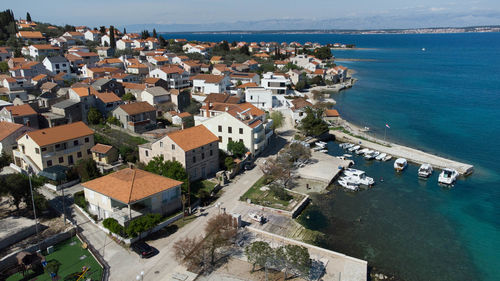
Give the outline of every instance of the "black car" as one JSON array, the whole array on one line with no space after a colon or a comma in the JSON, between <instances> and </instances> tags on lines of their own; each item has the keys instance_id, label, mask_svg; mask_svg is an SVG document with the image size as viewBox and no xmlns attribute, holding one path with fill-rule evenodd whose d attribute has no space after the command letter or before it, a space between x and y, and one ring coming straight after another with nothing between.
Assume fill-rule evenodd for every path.
<instances>
[{"instance_id":1,"label":"black car","mask_svg":"<svg viewBox=\"0 0 500 281\"><path fill-rule=\"evenodd\" d=\"M140 258L147 258L153 256L155 252L154 248L142 241L137 241L131 245L132 250L134 251L142 257Z\"/></svg>"}]
</instances>

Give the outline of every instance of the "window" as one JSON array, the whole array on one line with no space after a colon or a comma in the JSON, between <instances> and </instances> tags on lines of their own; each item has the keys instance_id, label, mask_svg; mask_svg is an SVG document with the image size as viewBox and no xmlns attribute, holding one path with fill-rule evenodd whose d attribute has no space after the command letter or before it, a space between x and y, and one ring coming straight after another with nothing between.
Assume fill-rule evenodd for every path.
<instances>
[{"instance_id":1,"label":"window","mask_svg":"<svg viewBox=\"0 0 500 281\"><path fill-rule=\"evenodd\" d=\"M232 140L232 138L230 136L228 139L228 142L231 142Z\"/></svg>"},{"instance_id":2,"label":"window","mask_svg":"<svg viewBox=\"0 0 500 281\"><path fill-rule=\"evenodd\" d=\"M175 144L172 144L171 147L172 150L175 150Z\"/></svg>"},{"instance_id":3,"label":"window","mask_svg":"<svg viewBox=\"0 0 500 281\"><path fill-rule=\"evenodd\" d=\"M35 152L36 154L40 154L40 152L39 148L35 148Z\"/></svg>"},{"instance_id":4,"label":"window","mask_svg":"<svg viewBox=\"0 0 500 281\"><path fill-rule=\"evenodd\" d=\"M159 144L160 148L164 147L163 146L163 142L161 140Z\"/></svg>"},{"instance_id":5,"label":"window","mask_svg":"<svg viewBox=\"0 0 500 281\"><path fill-rule=\"evenodd\" d=\"M43 152L47 150L47 149L48 148L44 147L42 148L41 149L42 153Z\"/></svg>"},{"instance_id":6,"label":"window","mask_svg":"<svg viewBox=\"0 0 500 281\"><path fill-rule=\"evenodd\" d=\"M89 142L89 138L87 136L85 139L85 143L88 143Z\"/></svg>"},{"instance_id":7,"label":"window","mask_svg":"<svg viewBox=\"0 0 500 281\"><path fill-rule=\"evenodd\" d=\"M176 157L172 157L172 161L176 161Z\"/></svg>"},{"instance_id":8,"label":"window","mask_svg":"<svg viewBox=\"0 0 500 281\"><path fill-rule=\"evenodd\" d=\"M243 139L239 139L239 142L243 143Z\"/></svg>"},{"instance_id":9,"label":"window","mask_svg":"<svg viewBox=\"0 0 500 281\"><path fill-rule=\"evenodd\" d=\"M150 156L147 154L149 154L147 149L146 151L145 149L145 153L146 157Z\"/></svg>"},{"instance_id":10,"label":"window","mask_svg":"<svg viewBox=\"0 0 500 281\"><path fill-rule=\"evenodd\" d=\"M82 157L82 153L81 152L77 152L77 157L80 158Z\"/></svg>"},{"instance_id":11,"label":"window","mask_svg":"<svg viewBox=\"0 0 500 281\"><path fill-rule=\"evenodd\" d=\"M222 140L222 136L219 136L219 142L220 142L224 141Z\"/></svg>"},{"instance_id":12,"label":"window","mask_svg":"<svg viewBox=\"0 0 500 281\"><path fill-rule=\"evenodd\" d=\"M196 156L193 156L193 163L196 163Z\"/></svg>"},{"instance_id":13,"label":"window","mask_svg":"<svg viewBox=\"0 0 500 281\"><path fill-rule=\"evenodd\" d=\"M79 144L78 140L75 140L74 143L75 146L78 146L78 142Z\"/></svg>"},{"instance_id":14,"label":"window","mask_svg":"<svg viewBox=\"0 0 500 281\"><path fill-rule=\"evenodd\" d=\"M201 153L201 155L202 161L205 157L205 154L203 153Z\"/></svg>"},{"instance_id":15,"label":"window","mask_svg":"<svg viewBox=\"0 0 500 281\"><path fill-rule=\"evenodd\" d=\"M218 127L218 132L222 132L222 127L220 124Z\"/></svg>"},{"instance_id":16,"label":"window","mask_svg":"<svg viewBox=\"0 0 500 281\"><path fill-rule=\"evenodd\" d=\"M48 160L47 162L47 166L50 167L52 166L52 160Z\"/></svg>"},{"instance_id":17,"label":"window","mask_svg":"<svg viewBox=\"0 0 500 281\"><path fill-rule=\"evenodd\" d=\"M90 155L91 154L91 150L89 149L87 149L87 154Z\"/></svg>"},{"instance_id":18,"label":"window","mask_svg":"<svg viewBox=\"0 0 500 281\"><path fill-rule=\"evenodd\" d=\"M210 150L210 156L213 156L213 150Z\"/></svg>"},{"instance_id":19,"label":"window","mask_svg":"<svg viewBox=\"0 0 500 281\"><path fill-rule=\"evenodd\" d=\"M232 127L228 127L228 133L232 133Z\"/></svg>"},{"instance_id":20,"label":"window","mask_svg":"<svg viewBox=\"0 0 500 281\"><path fill-rule=\"evenodd\" d=\"M243 134L243 128L239 128L239 134Z\"/></svg>"}]
</instances>

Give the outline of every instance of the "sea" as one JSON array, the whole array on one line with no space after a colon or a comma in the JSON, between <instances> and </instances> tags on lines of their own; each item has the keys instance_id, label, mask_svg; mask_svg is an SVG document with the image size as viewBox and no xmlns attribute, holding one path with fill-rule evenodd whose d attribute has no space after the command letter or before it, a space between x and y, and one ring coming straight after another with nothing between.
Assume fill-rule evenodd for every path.
<instances>
[{"instance_id":1,"label":"sea","mask_svg":"<svg viewBox=\"0 0 500 281\"><path fill-rule=\"evenodd\" d=\"M417 165L410 165L403 173L395 174L392 162L365 161L362 157L354 157L355 167L366 171L377 182L373 188L353 193L334 187L325 195L313 195L312 203L298 219L306 227L322 232L325 238L319 243L324 247L366 260L378 271L389 273L407 281L426 280L482 280L489 281L500 280L500 33L460 33L456 34L398 34L364 35L308 34L163 34L167 38L183 38L202 41L291 42L310 42L355 44L357 49L332 51L336 58L358 59L358 61L342 61L336 62L356 71L353 75L358 80L352 88L331 96L337 101L335 106L343 118L357 125L370 128L373 135L387 140L474 165L476 169L472 175L460 178L451 189L437 185L438 170L427 180L417 179ZM345 154L334 141L327 144L331 155Z\"/></svg>"}]
</instances>

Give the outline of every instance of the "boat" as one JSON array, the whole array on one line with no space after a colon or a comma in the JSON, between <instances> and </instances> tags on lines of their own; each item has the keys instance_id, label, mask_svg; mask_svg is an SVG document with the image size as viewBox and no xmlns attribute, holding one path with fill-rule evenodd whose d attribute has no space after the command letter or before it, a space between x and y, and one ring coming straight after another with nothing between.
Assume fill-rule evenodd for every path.
<instances>
[{"instance_id":1,"label":"boat","mask_svg":"<svg viewBox=\"0 0 500 281\"><path fill-rule=\"evenodd\" d=\"M344 149L348 149L354 146L355 145L351 143L347 143L349 144L345 145Z\"/></svg>"},{"instance_id":2,"label":"boat","mask_svg":"<svg viewBox=\"0 0 500 281\"><path fill-rule=\"evenodd\" d=\"M254 213L250 213L248 214L251 219L260 223L263 223L265 220L264 216L260 214Z\"/></svg>"},{"instance_id":3,"label":"boat","mask_svg":"<svg viewBox=\"0 0 500 281\"><path fill-rule=\"evenodd\" d=\"M346 146L350 143L343 143L339 144L339 147L343 149L346 147L344 146Z\"/></svg>"},{"instance_id":4,"label":"boat","mask_svg":"<svg viewBox=\"0 0 500 281\"><path fill-rule=\"evenodd\" d=\"M343 157L347 158L351 158L353 156L350 154L343 154Z\"/></svg>"},{"instance_id":5,"label":"boat","mask_svg":"<svg viewBox=\"0 0 500 281\"><path fill-rule=\"evenodd\" d=\"M323 148L326 147L327 143L326 142L318 141L315 143L315 145Z\"/></svg>"},{"instance_id":6,"label":"boat","mask_svg":"<svg viewBox=\"0 0 500 281\"><path fill-rule=\"evenodd\" d=\"M387 155L386 153L380 153L375 159L379 161L383 160Z\"/></svg>"},{"instance_id":7,"label":"boat","mask_svg":"<svg viewBox=\"0 0 500 281\"><path fill-rule=\"evenodd\" d=\"M419 177L428 178L432 174L433 170L432 166L429 164L423 164L419 167L418 171L418 175Z\"/></svg>"},{"instance_id":8,"label":"boat","mask_svg":"<svg viewBox=\"0 0 500 281\"><path fill-rule=\"evenodd\" d=\"M452 185L456 180L459 175L459 173L454 169L448 168L444 168L440 174L439 173L438 183L446 185Z\"/></svg>"},{"instance_id":9,"label":"boat","mask_svg":"<svg viewBox=\"0 0 500 281\"><path fill-rule=\"evenodd\" d=\"M342 177L338 180L338 184L346 189L353 191L355 191L359 190L359 184L358 184L353 180L349 177Z\"/></svg>"},{"instance_id":10,"label":"boat","mask_svg":"<svg viewBox=\"0 0 500 281\"><path fill-rule=\"evenodd\" d=\"M324 147L317 146L313 148L313 151L318 151L324 149Z\"/></svg>"},{"instance_id":11,"label":"boat","mask_svg":"<svg viewBox=\"0 0 500 281\"><path fill-rule=\"evenodd\" d=\"M348 149L349 152L352 152L357 150L361 148L359 147L361 146L357 145L355 146L354 146Z\"/></svg>"},{"instance_id":12,"label":"boat","mask_svg":"<svg viewBox=\"0 0 500 281\"><path fill-rule=\"evenodd\" d=\"M381 153L377 151L372 151L369 153L365 153L365 159L370 160L374 159Z\"/></svg>"},{"instance_id":13,"label":"boat","mask_svg":"<svg viewBox=\"0 0 500 281\"><path fill-rule=\"evenodd\" d=\"M384 161L388 161L392 159L392 156L388 154L388 155L383 158L382 160Z\"/></svg>"},{"instance_id":14,"label":"boat","mask_svg":"<svg viewBox=\"0 0 500 281\"><path fill-rule=\"evenodd\" d=\"M394 169L399 172L404 170L407 166L407 160L404 158L399 158L395 160L394 165Z\"/></svg>"},{"instance_id":15,"label":"boat","mask_svg":"<svg viewBox=\"0 0 500 281\"><path fill-rule=\"evenodd\" d=\"M326 153L329 151L326 149L321 149L323 150L319 150L319 152Z\"/></svg>"},{"instance_id":16,"label":"boat","mask_svg":"<svg viewBox=\"0 0 500 281\"><path fill-rule=\"evenodd\" d=\"M426 48L422 48L422 51L426 51Z\"/></svg>"},{"instance_id":17,"label":"boat","mask_svg":"<svg viewBox=\"0 0 500 281\"><path fill-rule=\"evenodd\" d=\"M361 155L368 151L370 149L364 148L362 149L360 149L354 152L358 155Z\"/></svg>"},{"instance_id":18,"label":"boat","mask_svg":"<svg viewBox=\"0 0 500 281\"><path fill-rule=\"evenodd\" d=\"M366 176L366 174L364 171L351 168L348 168L344 170L344 175L352 179L357 183L361 185L370 186L374 184L375 183L373 178Z\"/></svg>"}]
</instances>

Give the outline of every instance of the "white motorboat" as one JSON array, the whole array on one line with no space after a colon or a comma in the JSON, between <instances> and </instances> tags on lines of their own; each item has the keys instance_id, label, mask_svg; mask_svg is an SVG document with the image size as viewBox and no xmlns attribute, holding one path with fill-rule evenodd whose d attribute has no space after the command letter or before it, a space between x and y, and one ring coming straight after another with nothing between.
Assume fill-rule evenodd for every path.
<instances>
[{"instance_id":1,"label":"white motorboat","mask_svg":"<svg viewBox=\"0 0 500 281\"><path fill-rule=\"evenodd\" d=\"M362 149L360 149L354 152L358 155L362 155L368 151L370 149L364 148Z\"/></svg>"},{"instance_id":2,"label":"white motorboat","mask_svg":"<svg viewBox=\"0 0 500 281\"><path fill-rule=\"evenodd\" d=\"M357 150L361 148L359 147L361 146L357 145L355 146L354 146L348 149L349 152L352 152Z\"/></svg>"},{"instance_id":3,"label":"white motorboat","mask_svg":"<svg viewBox=\"0 0 500 281\"><path fill-rule=\"evenodd\" d=\"M324 148L325 146L326 148L327 143L322 141L317 141L315 144L316 146Z\"/></svg>"},{"instance_id":4,"label":"white motorboat","mask_svg":"<svg viewBox=\"0 0 500 281\"><path fill-rule=\"evenodd\" d=\"M352 191L356 191L359 190L359 184L358 184L353 180L349 177L341 177L338 181L339 185L347 189Z\"/></svg>"},{"instance_id":5,"label":"white motorboat","mask_svg":"<svg viewBox=\"0 0 500 281\"><path fill-rule=\"evenodd\" d=\"M404 158L399 158L395 160L394 165L394 169L399 172L404 170L407 166L407 160Z\"/></svg>"},{"instance_id":6,"label":"white motorboat","mask_svg":"<svg viewBox=\"0 0 500 281\"><path fill-rule=\"evenodd\" d=\"M345 145L344 149L348 149L356 145L352 144L353 143L347 143L349 144Z\"/></svg>"},{"instance_id":7,"label":"white motorboat","mask_svg":"<svg viewBox=\"0 0 500 281\"><path fill-rule=\"evenodd\" d=\"M433 170L432 166L429 164L423 164L419 167L418 171L418 175L419 177L428 178L432 174Z\"/></svg>"},{"instance_id":8,"label":"white motorboat","mask_svg":"<svg viewBox=\"0 0 500 281\"><path fill-rule=\"evenodd\" d=\"M318 151L324 149L324 147L317 146L312 149L314 151Z\"/></svg>"},{"instance_id":9,"label":"white motorboat","mask_svg":"<svg viewBox=\"0 0 500 281\"><path fill-rule=\"evenodd\" d=\"M343 154L343 157L347 158L351 158L353 156L350 154Z\"/></svg>"},{"instance_id":10,"label":"white motorboat","mask_svg":"<svg viewBox=\"0 0 500 281\"><path fill-rule=\"evenodd\" d=\"M388 154L388 155L383 158L382 160L384 161L388 161L392 159L392 156Z\"/></svg>"},{"instance_id":11,"label":"white motorboat","mask_svg":"<svg viewBox=\"0 0 500 281\"><path fill-rule=\"evenodd\" d=\"M371 160L376 158L380 153L381 152L376 151L372 151L368 153L365 153L365 156L364 156L366 160Z\"/></svg>"},{"instance_id":12,"label":"white motorboat","mask_svg":"<svg viewBox=\"0 0 500 281\"><path fill-rule=\"evenodd\" d=\"M344 175L352 179L357 183L361 185L370 186L374 184L375 183L373 178L366 176L366 174L364 171L351 168L348 168L344 170Z\"/></svg>"},{"instance_id":13,"label":"white motorboat","mask_svg":"<svg viewBox=\"0 0 500 281\"><path fill-rule=\"evenodd\" d=\"M375 159L379 161L383 160L387 155L386 153L380 153Z\"/></svg>"},{"instance_id":14,"label":"white motorboat","mask_svg":"<svg viewBox=\"0 0 500 281\"><path fill-rule=\"evenodd\" d=\"M450 168L447 168L443 169L439 176L438 181L438 183L446 185L452 185L456 180L459 175L459 173L455 170Z\"/></svg>"},{"instance_id":15,"label":"white motorboat","mask_svg":"<svg viewBox=\"0 0 500 281\"><path fill-rule=\"evenodd\" d=\"M340 148L344 149L345 147L348 143L340 143L339 146Z\"/></svg>"}]
</instances>

